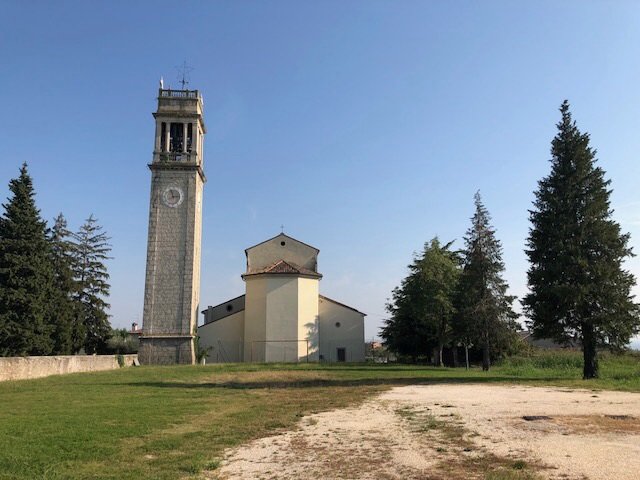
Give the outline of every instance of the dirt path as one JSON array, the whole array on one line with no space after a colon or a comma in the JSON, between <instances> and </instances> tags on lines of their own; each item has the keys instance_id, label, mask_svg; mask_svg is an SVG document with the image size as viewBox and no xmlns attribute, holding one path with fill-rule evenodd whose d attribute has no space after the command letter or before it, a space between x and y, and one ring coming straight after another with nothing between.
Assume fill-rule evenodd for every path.
<instances>
[{"instance_id":1,"label":"dirt path","mask_svg":"<svg viewBox=\"0 0 640 480\"><path fill-rule=\"evenodd\" d=\"M303 418L297 429L258 440L227 452L221 467L212 477L223 479L399 479L482 478L488 471L516 469L535 470L543 478L562 479L638 479L640 470L640 394L512 386L462 385L434 385L395 388L357 407L322 413Z\"/></svg>"}]
</instances>

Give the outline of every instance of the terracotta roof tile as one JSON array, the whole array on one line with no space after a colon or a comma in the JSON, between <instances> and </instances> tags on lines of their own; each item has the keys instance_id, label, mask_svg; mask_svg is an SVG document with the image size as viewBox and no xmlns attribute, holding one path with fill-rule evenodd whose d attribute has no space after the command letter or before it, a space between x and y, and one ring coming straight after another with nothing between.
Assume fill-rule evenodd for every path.
<instances>
[{"instance_id":1,"label":"terracotta roof tile","mask_svg":"<svg viewBox=\"0 0 640 480\"><path fill-rule=\"evenodd\" d=\"M288 262L283 260L280 260L267 267L250 271L245 274L245 276L249 275L266 274L284 274L305 275L317 277L321 277L321 275L314 271L297 265L292 262Z\"/></svg>"}]
</instances>

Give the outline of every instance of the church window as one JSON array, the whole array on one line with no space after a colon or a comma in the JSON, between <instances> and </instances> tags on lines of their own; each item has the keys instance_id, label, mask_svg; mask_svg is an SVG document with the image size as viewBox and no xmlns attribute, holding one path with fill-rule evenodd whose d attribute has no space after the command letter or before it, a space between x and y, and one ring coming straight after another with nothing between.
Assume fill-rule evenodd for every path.
<instances>
[{"instance_id":1,"label":"church window","mask_svg":"<svg viewBox=\"0 0 640 480\"><path fill-rule=\"evenodd\" d=\"M335 327L339 328L341 325L341 323L340 322L336 322L335 325Z\"/></svg>"},{"instance_id":2,"label":"church window","mask_svg":"<svg viewBox=\"0 0 640 480\"><path fill-rule=\"evenodd\" d=\"M193 128L193 124L188 122L187 127L187 151L191 153L192 148Z\"/></svg>"},{"instance_id":3,"label":"church window","mask_svg":"<svg viewBox=\"0 0 640 480\"><path fill-rule=\"evenodd\" d=\"M226 310L229 312L231 312L233 309L233 305L230 304L226 306Z\"/></svg>"},{"instance_id":4,"label":"church window","mask_svg":"<svg viewBox=\"0 0 640 480\"><path fill-rule=\"evenodd\" d=\"M281 241L280 244L281 246L285 246L286 242L285 241Z\"/></svg>"}]
</instances>

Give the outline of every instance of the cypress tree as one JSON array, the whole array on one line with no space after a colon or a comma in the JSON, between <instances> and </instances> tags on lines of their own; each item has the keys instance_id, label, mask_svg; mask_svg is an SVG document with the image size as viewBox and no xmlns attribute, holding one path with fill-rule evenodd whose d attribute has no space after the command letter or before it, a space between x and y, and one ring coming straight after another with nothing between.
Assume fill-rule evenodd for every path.
<instances>
[{"instance_id":1,"label":"cypress tree","mask_svg":"<svg viewBox=\"0 0 640 480\"><path fill-rule=\"evenodd\" d=\"M108 315L106 311L110 306L105 300L109 294L109 277L105 263L109 258L110 249L109 238L92 214L81 227L79 231L73 235L75 242L73 267L75 280L78 284L75 299L77 311L76 322L82 324L85 332L84 343L84 349L87 354L102 353L107 349L107 341L111 335L111 328Z\"/></svg>"},{"instance_id":2,"label":"cypress tree","mask_svg":"<svg viewBox=\"0 0 640 480\"><path fill-rule=\"evenodd\" d=\"M595 151L589 145L589 134L580 132L572 118L568 102L564 101L560 108L562 117L557 126L558 132L551 144L551 173L540 181L535 195L534 208L530 213L531 228L526 251L530 261L528 280L530 292L524 299L523 304L530 320L529 326L536 337L551 337L561 342L576 340L582 343L584 361L583 378L588 379L598 377L598 362L597 349L604 346L616 349L625 347L640 325L638 309L630 292L635 280L632 274L622 268L622 262L633 254L628 245L629 235L621 233L619 224L613 220L610 205L610 180L605 180L605 172L596 165Z\"/></svg>"},{"instance_id":3,"label":"cypress tree","mask_svg":"<svg viewBox=\"0 0 640 480\"><path fill-rule=\"evenodd\" d=\"M53 331L51 323L52 313L53 269L51 261L51 245L47 238L47 226L35 204L33 184L25 163L21 167L19 177L10 181L9 187L13 196L3 206L5 210L4 215L0 219L0 354L6 356L46 355L51 353L54 345L51 335Z\"/></svg>"},{"instance_id":4,"label":"cypress tree","mask_svg":"<svg viewBox=\"0 0 640 480\"><path fill-rule=\"evenodd\" d=\"M53 335L54 343L53 353L67 355L78 352L82 346L84 339L84 330L82 325L75 322L76 317L73 296L76 292L77 288L72 269L74 254L73 245L71 241L71 233L67 228L67 220L60 214L55 218L50 237L52 249L52 259L54 274L54 295L53 299L55 307L54 331Z\"/></svg>"},{"instance_id":5,"label":"cypress tree","mask_svg":"<svg viewBox=\"0 0 640 480\"><path fill-rule=\"evenodd\" d=\"M501 244L495 235L495 231L490 224L490 216L481 199L479 192L474 195L475 211L471 225L465 237L465 248L463 252L463 267L459 282L456 303L457 314L454 318L454 329L456 336L467 348L471 342L482 349L482 367L486 372L490 368L492 356L499 354L508 339L517 328L515 321L516 316L511 305L515 298L506 294L508 286L502 277L504 269Z\"/></svg>"}]
</instances>

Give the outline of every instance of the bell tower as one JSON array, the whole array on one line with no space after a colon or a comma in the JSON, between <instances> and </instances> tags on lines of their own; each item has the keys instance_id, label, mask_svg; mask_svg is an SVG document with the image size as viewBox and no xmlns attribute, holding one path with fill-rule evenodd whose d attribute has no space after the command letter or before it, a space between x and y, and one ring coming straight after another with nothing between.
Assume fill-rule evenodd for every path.
<instances>
[{"instance_id":1,"label":"bell tower","mask_svg":"<svg viewBox=\"0 0 640 480\"><path fill-rule=\"evenodd\" d=\"M142 364L191 364L195 362L194 337L196 332L199 306L201 248L202 202L203 186L206 180L203 170L203 141L206 130L203 117L203 99L198 90L177 90L165 89L161 87L158 93L157 111L153 115L155 119L155 142L152 162L148 165L151 171L151 188L142 334L140 338L139 359Z\"/></svg>"}]
</instances>

